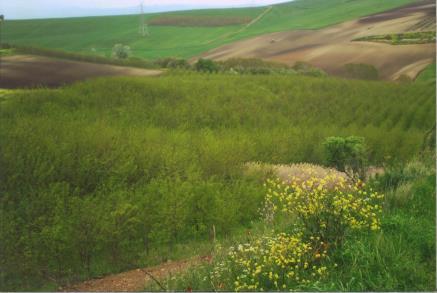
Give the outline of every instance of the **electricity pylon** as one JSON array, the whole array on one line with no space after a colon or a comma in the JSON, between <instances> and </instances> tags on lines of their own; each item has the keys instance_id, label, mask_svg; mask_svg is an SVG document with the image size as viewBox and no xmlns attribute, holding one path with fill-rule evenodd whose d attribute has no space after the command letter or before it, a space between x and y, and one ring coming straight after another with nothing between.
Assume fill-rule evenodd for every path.
<instances>
[{"instance_id":1,"label":"electricity pylon","mask_svg":"<svg viewBox=\"0 0 437 293\"><path fill-rule=\"evenodd\" d=\"M139 33L142 37L150 36L149 35L149 33L148 26L145 20L144 9L144 1L142 1L140 5L141 9L140 16Z\"/></svg>"},{"instance_id":2,"label":"electricity pylon","mask_svg":"<svg viewBox=\"0 0 437 293\"><path fill-rule=\"evenodd\" d=\"M0 15L0 49L3 49L2 38L2 34L1 36L2 31L2 27L5 17L4 19L4 15ZM1 61L2 63L1 57L1 53L0 56L0 71L1 69ZM0 78L1 80L1 76L0 74Z\"/></svg>"}]
</instances>

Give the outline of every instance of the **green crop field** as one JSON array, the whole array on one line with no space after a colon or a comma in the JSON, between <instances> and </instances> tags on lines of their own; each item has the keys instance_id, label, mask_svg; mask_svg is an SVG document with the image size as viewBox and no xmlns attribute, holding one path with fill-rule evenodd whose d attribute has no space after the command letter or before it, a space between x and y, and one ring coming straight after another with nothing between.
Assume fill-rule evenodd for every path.
<instances>
[{"instance_id":1,"label":"green crop field","mask_svg":"<svg viewBox=\"0 0 437 293\"><path fill-rule=\"evenodd\" d=\"M416 79L416 81L427 81L431 82L436 80L436 63L434 59L434 62L426 67L419 75Z\"/></svg>"},{"instance_id":2,"label":"green crop field","mask_svg":"<svg viewBox=\"0 0 437 293\"><path fill-rule=\"evenodd\" d=\"M297 0L297 1L276 5L271 9L267 7L232 9L198 10L179 12L146 15L146 19L175 16L176 17L226 17L259 19L247 28L246 24L219 26L192 27L180 26L149 26L150 37L141 37L138 31L139 17L135 15L125 16L91 17L59 19L27 20L7 20L4 25L4 42L13 44L35 46L108 56L115 44L122 43L131 47L134 56L147 58L176 57L188 58L224 44L244 38L267 33L296 29L315 29L389 9L413 2L413 0L365 0L359 1L337 0Z\"/></svg>"},{"instance_id":3,"label":"green crop field","mask_svg":"<svg viewBox=\"0 0 437 293\"><path fill-rule=\"evenodd\" d=\"M0 201L0 265L0 290L53 289L60 285L146 265L152 265L173 257L178 245L208 239L211 227L215 226L218 238L228 237L239 229L251 227L258 220L264 192L260 179L245 176L241 167L248 162L287 163L300 162L325 163L322 143L327 136L359 135L367 139L369 164L380 166L387 164L407 162L422 149L423 137L435 122L435 84L418 82L405 84L280 75L267 76L176 73L152 78L111 78L85 82L55 90L41 89L3 92L0 102ZM417 286L430 289L427 280Z\"/></svg>"},{"instance_id":4,"label":"green crop field","mask_svg":"<svg viewBox=\"0 0 437 293\"><path fill-rule=\"evenodd\" d=\"M251 22L253 18L246 17L212 16L175 16L164 16L156 17L148 21L148 25L156 26L193 27L216 27L232 25L236 25L247 24Z\"/></svg>"}]
</instances>

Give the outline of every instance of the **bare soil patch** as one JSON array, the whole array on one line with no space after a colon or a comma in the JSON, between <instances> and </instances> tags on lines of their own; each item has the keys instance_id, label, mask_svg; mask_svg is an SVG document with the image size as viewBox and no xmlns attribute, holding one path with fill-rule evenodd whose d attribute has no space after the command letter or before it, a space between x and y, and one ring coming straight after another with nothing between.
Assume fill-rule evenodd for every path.
<instances>
[{"instance_id":1,"label":"bare soil patch","mask_svg":"<svg viewBox=\"0 0 437 293\"><path fill-rule=\"evenodd\" d=\"M15 88L27 88L40 86L49 87L56 87L82 80L103 76L155 76L162 73L158 70L149 70L137 68L82 62L65 60L40 56L22 55L15 55L2 58L0 66L0 88L14 89Z\"/></svg>"},{"instance_id":2,"label":"bare soil patch","mask_svg":"<svg viewBox=\"0 0 437 293\"><path fill-rule=\"evenodd\" d=\"M198 257L187 260L164 263L158 266L140 269L136 269L118 274L111 275L103 278L86 281L82 283L62 288L59 288L59 291L70 292L139 292L143 291L148 282L156 282L152 279L154 278L159 281L169 276L183 272L194 266L211 261L211 257L205 256L207 257Z\"/></svg>"},{"instance_id":3,"label":"bare soil patch","mask_svg":"<svg viewBox=\"0 0 437 293\"><path fill-rule=\"evenodd\" d=\"M347 175L332 168L323 167L323 166L306 163L302 163L285 165L278 164L258 163L253 162L246 164L246 174L257 174L261 175L265 177L273 176L278 178L284 182L290 183L294 181L305 181L314 178L323 179L330 176L341 178L348 180Z\"/></svg>"},{"instance_id":4,"label":"bare soil patch","mask_svg":"<svg viewBox=\"0 0 437 293\"><path fill-rule=\"evenodd\" d=\"M416 31L424 31L435 30L436 19L435 12L436 5L435 1L427 0L382 13L343 23L316 31L302 30L274 33L261 36L233 43L210 51L201 56L217 60L223 60L231 58L258 58L285 63L291 65L298 61L304 61L321 68L333 75L346 76L344 65L350 63L361 63L373 65L378 69L381 79L396 80L402 73L414 78L430 63L434 60L436 52L436 44L417 44L398 46L382 43L360 42L353 42L352 40L368 36Z\"/></svg>"}]
</instances>

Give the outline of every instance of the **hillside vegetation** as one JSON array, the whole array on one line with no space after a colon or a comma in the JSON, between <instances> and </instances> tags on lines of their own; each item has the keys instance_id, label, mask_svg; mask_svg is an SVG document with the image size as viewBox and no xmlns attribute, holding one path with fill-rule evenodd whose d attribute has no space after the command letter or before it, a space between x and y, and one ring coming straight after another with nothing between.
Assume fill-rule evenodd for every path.
<instances>
[{"instance_id":1,"label":"hillside vegetation","mask_svg":"<svg viewBox=\"0 0 437 293\"><path fill-rule=\"evenodd\" d=\"M413 2L413 0L387 0L383 1L373 0L350 1L346 0L298 0L274 6L270 9L266 7L229 9L201 10L146 15L146 20L155 21L175 17L184 19L212 17L212 23L218 18L258 19L247 28L245 23L241 24L220 26L200 26L198 21L195 26L169 26L168 22L164 25L158 26L154 25L149 27L150 37L142 38L138 32L139 19L138 15L122 16L92 17L57 19L26 20L7 20L4 25L4 42L13 44L42 47L109 56L114 45L120 43L131 46L134 56L149 58L175 57L188 58L224 44L244 38L274 32L296 29L316 29L389 9Z\"/></svg>"},{"instance_id":2,"label":"hillside vegetation","mask_svg":"<svg viewBox=\"0 0 437 293\"><path fill-rule=\"evenodd\" d=\"M428 65L419 75L416 80L417 81L425 81L432 82L436 80L436 64L435 59L432 64Z\"/></svg>"},{"instance_id":3,"label":"hillside vegetation","mask_svg":"<svg viewBox=\"0 0 437 293\"><path fill-rule=\"evenodd\" d=\"M370 181L368 186L356 187L355 191L348 190L346 195L342 196L342 211L352 223L345 234L339 234L341 223L335 221L341 214L333 212L340 205L326 205L330 198L338 198L338 192L320 191L320 180L308 181L303 195L311 204L299 201L299 188L290 184L286 192L274 193L267 191L266 203L281 195L282 203L290 201L294 204L287 207L294 210L294 221L287 221L283 224L269 222L265 215L260 215L262 229L255 230L248 238L233 242L233 246L216 244L214 251L214 261L177 276L168 277L161 281L161 286L172 292L189 288L195 291L282 291L294 290L307 292L316 291L362 292L371 291L434 291L436 287L435 222L435 152L434 155L417 158L404 165L389 168L384 175ZM306 217L306 226L300 229L300 233L293 232L293 224L300 221L298 208L303 207L313 207L315 214L325 221L330 213L329 222L318 221L312 217ZM150 282L143 290L150 291L158 289L156 284ZM328 237L342 235L341 246ZM364 197L367 203L377 204L363 208L359 201ZM270 181L269 187L278 190L277 183ZM364 222L354 222L361 217L356 212L364 214ZM279 207L288 205L277 202L278 214L282 213ZM375 220L374 224L366 225L367 218ZM312 206L311 201L315 195L318 201ZM353 204L349 205L348 200L352 199ZM324 233L318 235L317 229ZM375 187L379 193L371 190Z\"/></svg>"},{"instance_id":4,"label":"hillside vegetation","mask_svg":"<svg viewBox=\"0 0 437 293\"><path fill-rule=\"evenodd\" d=\"M424 32L413 32L393 34L389 34L373 36L369 36L356 39L353 41L366 41L386 43L394 45L401 45L418 44L435 43L436 39L436 31L426 31Z\"/></svg>"},{"instance_id":5,"label":"hillside vegetation","mask_svg":"<svg viewBox=\"0 0 437 293\"><path fill-rule=\"evenodd\" d=\"M230 236L238 229L252 226L259 218L259 208L263 205L264 190L258 178L244 175L243 166L249 162L283 163L302 162L325 163L322 143L326 137L357 135L364 137L369 147L368 161L374 165L407 160L421 150L423 137L435 123L435 84L421 82L400 84L280 75L262 76L241 76L218 74L173 74L154 78L114 78L94 80L55 90L41 89L4 93L0 102L0 205L0 290L25 290L46 288L47 284L64 284L140 266L158 263L172 257L180 244L209 240L213 226L218 237Z\"/></svg>"}]
</instances>

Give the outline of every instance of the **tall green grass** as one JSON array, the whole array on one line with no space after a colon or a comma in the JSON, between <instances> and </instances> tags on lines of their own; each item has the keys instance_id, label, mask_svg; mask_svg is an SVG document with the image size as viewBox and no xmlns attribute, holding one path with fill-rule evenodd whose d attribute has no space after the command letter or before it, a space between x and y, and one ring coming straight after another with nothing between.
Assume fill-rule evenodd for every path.
<instances>
[{"instance_id":1,"label":"tall green grass","mask_svg":"<svg viewBox=\"0 0 437 293\"><path fill-rule=\"evenodd\" d=\"M326 285L326 290L363 291L434 291L436 287L436 244L435 240L436 230L435 220L436 214L435 195L436 191L435 180L435 167L432 163L427 171L429 175L421 174L414 178L406 178L401 185L393 190L385 190L387 198L382 221L382 232L374 236L363 235L348 242L342 250L338 252L335 261L340 264L337 270Z\"/></svg>"},{"instance_id":2,"label":"tall green grass","mask_svg":"<svg viewBox=\"0 0 437 293\"><path fill-rule=\"evenodd\" d=\"M435 85L427 83L398 84L283 75L261 76L174 74L152 78L108 78L84 82L56 90L40 89L10 93L0 103L0 286L4 290L28 290L42 287L49 282L63 284L157 262L155 251L159 248L161 260L171 257L175 247L184 243L209 240L213 225L219 237L231 236L234 230L249 227L258 219L258 212L264 193L261 183L255 178L244 178L242 168L244 163L252 161L275 163L309 162L323 163L322 141L329 136L359 135L366 138L370 148L369 161L377 166L391 160L407 160L420 150L424 135L435 121Z\"/></svg>"}]
</instances>

